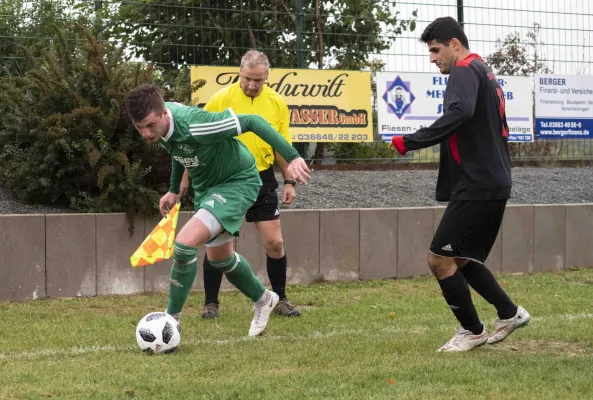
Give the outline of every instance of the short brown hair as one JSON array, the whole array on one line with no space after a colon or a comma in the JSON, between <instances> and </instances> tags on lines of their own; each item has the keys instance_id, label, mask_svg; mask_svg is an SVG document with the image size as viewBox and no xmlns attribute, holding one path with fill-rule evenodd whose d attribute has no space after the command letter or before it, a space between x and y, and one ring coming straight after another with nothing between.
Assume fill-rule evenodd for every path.
<instances>
[{"instance_id":1,"label":"short brown hair","mask_svg":"<svg viewBox=\"0 0 593 400\"><path fill-rule=\"evenodd\" d=\"M141 121L153 111L161 115L165 107L163 98L159 92L158 87L153 84L142 84L126 94L125 104L128 115L132 121L136 122Z\"/></svg>"}]
</instances>

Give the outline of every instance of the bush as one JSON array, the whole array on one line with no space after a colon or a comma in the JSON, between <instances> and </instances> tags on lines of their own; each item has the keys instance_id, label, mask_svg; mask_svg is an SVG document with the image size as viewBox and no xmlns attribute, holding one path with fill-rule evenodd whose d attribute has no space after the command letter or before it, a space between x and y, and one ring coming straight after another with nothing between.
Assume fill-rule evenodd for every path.
<instances>
[{"instance_id":1,"label":"bush","mask_svg":"<svg viewBox=\"0 0 593 400\"><path fill-rule=\"evenodd\" d=\"M159 72L150 65L126 62L123 55L124 44L117 48L108 43L98 43L85 27L77 25L75 29L68 29L68 41L64 31L56 28L58 40L45 54L42 62L29 58L37 66L21 76L14 76L0 80L0 181L16 198L29 203L52 204L71 208L83 212L126 212L130 218L136 213L156 213L159 197L167 191L170 168L170 158L160 146L149 145L143 141L128 120L123 109L124 94L139 84L159 81Z\"/></svg>"},{"instance_id":2,"label":"bush","mask_svg":"<svg viewBox=\"0 0 593 400\"><path fill-rule=\"evenodd\" d=\"M346 142L344 143L336 142L334 143L328 143L327 148L332 154L338 164L373 164L386 159L394 159L395 157L394 150L389 148L387 143L378 142L372 143L354 143Z\"/></svg>"}]
</instances>

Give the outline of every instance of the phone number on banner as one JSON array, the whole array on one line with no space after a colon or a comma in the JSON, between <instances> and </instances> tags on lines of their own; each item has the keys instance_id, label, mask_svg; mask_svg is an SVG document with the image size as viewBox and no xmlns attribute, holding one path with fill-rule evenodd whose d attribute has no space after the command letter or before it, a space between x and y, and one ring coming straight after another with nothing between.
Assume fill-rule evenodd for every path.
<instances>
[{"instance_id":1,"label":"phone number on banner","mask_svg":"<svg viewBox=\"0 0 593 400\"><path fill-rule=\"evenodd\" d=\"M541 128L582 128L582 123L579 121L539 121L539 124Z\"/></svg>"},{"instance_id":2,"label":"phone number on banner","mask_svg":"<svg viewBox=\"0 0 593 400\"><path fill-rule=\"evenodd\" d=\"M371 141L369 135L365 133L341 133L331 134L333 133L325 134L310 134L305 133L301 134L292 134L292 141L299 142L333 142L331 141L340 142L366 142Z\"/></svg>"}]
</instances>

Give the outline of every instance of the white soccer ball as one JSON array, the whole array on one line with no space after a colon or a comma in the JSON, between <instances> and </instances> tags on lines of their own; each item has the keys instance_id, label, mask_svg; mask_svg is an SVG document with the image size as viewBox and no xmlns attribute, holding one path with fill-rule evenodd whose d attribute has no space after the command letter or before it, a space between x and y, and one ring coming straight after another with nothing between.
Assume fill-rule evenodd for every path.
<instances>
[{"instance_id":1,"label":"white soccer ball","mask_svg":"<svg viewBox=\"0 0 593 400\"><path fill-rule=\"evenodd\" d=\"M172 316L164 312L152 312L143 317L137 325L136 332L136 337L139 348L146 352L157 354L169 353L175 351L180 342L180 325Z\"/></svg>"}]
</instances>

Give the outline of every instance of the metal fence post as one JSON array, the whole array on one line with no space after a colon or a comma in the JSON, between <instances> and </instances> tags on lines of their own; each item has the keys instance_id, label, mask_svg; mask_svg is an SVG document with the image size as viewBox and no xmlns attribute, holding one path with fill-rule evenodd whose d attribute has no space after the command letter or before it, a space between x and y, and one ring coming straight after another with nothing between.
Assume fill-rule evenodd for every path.
<instances>
[{"instance_id":1,"label":"metal fence post","mask_svg":"<svg viewBox=\"0 0 593 400\"><path fill-rule=\"evenodd\" d=\"M303 23L303 0L295 0L295 12L296 18L295 22L296 28L296 68L305 68L304 52ZM308 155L307 149L308 149L307 143L300 142L293 145L299 153L303 158L307 159Z\"/></svg>"}]
</instances>

